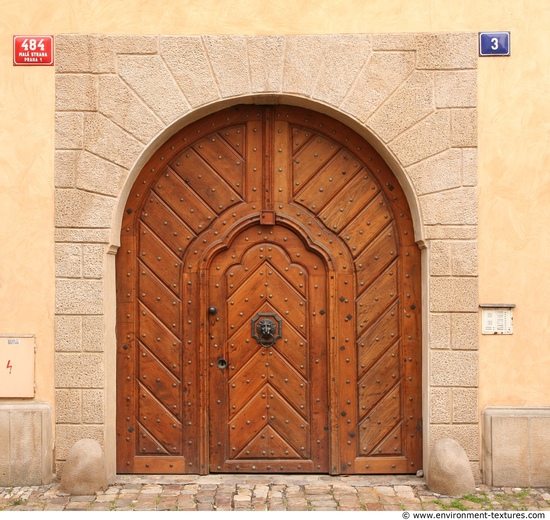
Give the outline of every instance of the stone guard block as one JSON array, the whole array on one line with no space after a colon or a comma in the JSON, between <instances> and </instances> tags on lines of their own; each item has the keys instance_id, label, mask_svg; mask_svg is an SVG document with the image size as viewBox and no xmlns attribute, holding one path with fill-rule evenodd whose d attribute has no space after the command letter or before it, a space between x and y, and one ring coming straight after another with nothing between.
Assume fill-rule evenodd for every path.
<instances>
[{"instance_id":1,"label":"stone guard block","mask_svg":"<svg viewBox=\"0 0 550 520\"><path fill-rule=\"evenodd\" d=\"M53 457L52 422L52 409L48 403L34 402L1 402L0 407L0 486L40 485L49 484L52 480Z\"/></svg>"},{"instance_id":2,"label":"stone guard block","mask_svg":"<svg viewBox=\"0 0 550 520\"><path fill-rule=\"evenodd\" d=\"M489 407L484 409L482 416L483 430L482 470L484 483L490 486L525 487L550 487L550 407Z\"/></svg>"}]
</instances>

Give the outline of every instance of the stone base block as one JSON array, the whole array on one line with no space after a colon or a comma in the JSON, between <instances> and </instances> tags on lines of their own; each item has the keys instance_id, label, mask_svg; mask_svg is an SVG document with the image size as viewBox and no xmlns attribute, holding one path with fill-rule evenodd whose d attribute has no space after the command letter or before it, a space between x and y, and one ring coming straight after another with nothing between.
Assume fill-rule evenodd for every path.
<instances>
[{"instance_id":1,"label":"stone base block","mask_svg":"<svg viewBox=\"0 0 550 520\"><path fill-rule=\"evenodd\" d=\"M489 407L484 409L482 421L483 425L483 442L482 467L484 483L490 486L523 487L550 487L550 407Z\"/></svg>"},{"instance_id":2,"label":"stone base block","mask_svg":"<svg viewBox=\"0 0 550 520\"><path fill-rule=\"evenodd\" d=\"M42 485L51 483L53 475L52 407L47 403L37 402L0 402L0 486Z\"/></svg>"}]
</instances>

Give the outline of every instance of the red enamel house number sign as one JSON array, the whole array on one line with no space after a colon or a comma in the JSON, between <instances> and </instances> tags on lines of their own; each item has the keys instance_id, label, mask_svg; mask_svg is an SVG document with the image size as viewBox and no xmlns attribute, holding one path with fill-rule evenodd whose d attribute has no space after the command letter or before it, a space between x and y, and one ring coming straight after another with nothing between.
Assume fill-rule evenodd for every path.
<instances>
[{"instance_id":1,"label":"red enamel house number sign","mask_svg":"<svg viewBox=\"0 0 550 520\"><path fill-rule=\"evenodd\" d=\"M14 65L41 66L46 66L53 65L54 61L53 56L53 36L14 36L14 41L13 45L14 53Z\"/></svg>"}]
</instances>

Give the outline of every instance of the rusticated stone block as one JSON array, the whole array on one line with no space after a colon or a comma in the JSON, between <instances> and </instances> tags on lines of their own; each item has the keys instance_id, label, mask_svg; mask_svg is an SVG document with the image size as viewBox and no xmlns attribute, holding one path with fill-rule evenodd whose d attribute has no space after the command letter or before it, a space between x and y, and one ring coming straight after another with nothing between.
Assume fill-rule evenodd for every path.
<instances>
[{"instance_id":1,"label":"rusticated stone block","mask_svg":"<svg viewBox=\"0 0 550 520\"><path fill-rule=\"evenodd\" d=\"M344 111L352 114L361 121L365 121L397 88L411 73L414 68L414 54L410 52L388 52L378 53L374 52L358 76L340 107Z\"/></svg>"},{"instance_id":2,"label":"rusticated stone block","mask_svg":"<svg viewBox=\"0 0 550 520\"><path fill-rule=\"evenodd\" d=\"M55 357L56 363L56 374L55 379L57 388L102 388L104 385L104 357L102 354L66 353L56 353Z\"/></svg>"},{"instance_id":3,"label":"rusticated stone block","mask_svg":"<svg viewBox=\"0 0 550 520\"><path fill-rule=\"evenodd\" d=\"M60 243L55 245L55 255L56 277L73 278L79 278L82 274L82 246L79 244L70 244Z\"/></svg>"},{"instance_id":4,"label":"rusticated stone block","mask_svg":"<svg viewBox=\"0 0 550 520\"><path fill-rule=\"evenodd\" d=\"M430 391L430 402L429 406L430 410L430 424L447 424L451 422L451 388L432 388Z\"/></svg>"},{"instance_id":5,"label":"rusticated stone block","mask_svg":"<svg viewBox=\"0 0 550 520\"><path fill-rule=\"evenodd\" d=\"M55 317L55 347L57 352L77 352L82 350L82 317L78 316L67 316L59 315Z\"/></svg>"},{"instance_id":6,"label":"rusticated stone block","mask_svg":"<svg viewBox=\"0 0 550 520\"><path fill-rule=\"evenodd\" d=\"M451 276L451 245L449 242L441 241L431 241L429 246L430 252L430 274L433 276Z\"/></svg>"},{"instance_id":7,"label":"rusticated stone block","mask_svg":"<svg viewBox=\"0 0 550 520\"><path fill-rule=\"evenodd\" d=\"M78 440L88 438L94 439L104 448L104 429L103 425L94 425L88 424L84 425L64 424L58 424L56 428L56 460L66 461L68 453L71 448Z\"/></svg>"},{"instance_id":8,"label":"rusticated stone block","mask_svg":"<svg viewBox=\"0 0 550 520\"><path fill-rule=\"evenodd\" d=\"M462 182L462 155L460 149L450 149L426 159L407 168L407 172L414 183L416 193L420 195L442 191L460 187Z\"/></svg>"},{"instance_id":9,"label":"rusticated stone block","mask_svg":"<svg viewBox=\"0 0 550 520\"><path fill-rule=\"evenodd\" d=\"M84 147L91 152L107 159L115 163L128 169L132 166L143 149L143 145L119 127L100 114L96 113L86 113L84 120L85 135L84 138Z\"/></svg>"},{"instance_id":10,"label":"rusticated stone block","mask_svg":"<svg viewBox=\"0 0 550 520\"><path fill-rule=\"evenodd\" d=\"M449 425L430 425L430 446L434 446L437 441L444 438L450 438L456 440L464 449L468 458L471 462L479 460L479 428L478 424L453 424Z\"/></svg>"},{"instance_id":11,"label":"rusticated stone block","mask_svg":"<svg viewBox=\"0 0 550 520\"><path fill-rule=\"evenodd\" d=\"M56 73L116 73L115 55L112 44L112 38L101 35L84 35L80 34L66 35L61 34L56 36L55 46L56 56Z\"/></svg>"},{"instance_id":12,"label":"rusticated stone block","mask_svg":"<svg viewBox=\"0 0 550 520\"><path fill-rule=\"evenodd\" d=\"M477 242L452 242L452 274L455 276L476 276L478 273L478 253Z\"/></svg>"},{"instance_id":13,"label":"rusticated stone block","mask_svg":"<svg viewBox=\"0 0 550 520\"><path fill-rule=\"evenodd\" d=\"M75 186L75 180L77 167L77 163L80 153L79 151L65 150L60 150L55 152L54 166L55 174L55 186L58 187L69 188Z\"/></svg>"},{"instance_id":14,"label":"rusticated stone block","mask_svg":"<svg viewBox=\"0 0 550 520\"><path fill-rule=\"evenodd\" d=\"M55 145L56 149L81 149L83 145L83 123L84 119L82 113L70 112L64 112L55 114L55 125L56 129L55 134Z\"/></svg>"},{"instance_id":15,"label":"rusticated stone block","mask_svg":"<svg viewBox=\"0 0 550 520\"><path fill-rule=\"evenodd\" d=\"M56 389L56 423L60 424L65 423L82 423L82 395L81 390L73 389Z\"/></svg>"},{"instance_id":16,"label":"rusticated stone block","mask_svg":"<svg viewBox=\"0 0 550 520\"><path fill-rule=\"evenodd\" d=\"M109 243L110 235L110 230L106 229L97 229L59 228L55 230L55 238L56 242L94 243L100 243L105 244Z\"/></svg>"},{"instance_id":17,"label":"rusticated stone block","mask_svg":"<svg viewBox=\"0 0 550 520\"><path fill-rule=\"evenodd\" d=\"M430 455L427 483L429 489L434 492L445 495L452 496L460 496L466 494L475 492L475 483L469 460L464 450L456 440L445 438L436 442L432 448Z\"/></svg>"},{"instance_id":18,"label":"rusticated stone block","mask_svg":"<svg viewBox=\"0 0 550 520\"><path fill-rule=\"evenodd\" d=\"M452 408L453 412L452 417L453 423L476 423L479 421L478 406L478 388L454 388L452 392L452 400L453 404Z\"/></svg>"},{"instance_id":19,"label":"rusticated stone block","mask_svg":"<svg viewBox=\"0 0 550 520\"><path fill-rule=\"evenodd\" d=\"M451 316L451 326L452 348L458 350L478 350L478 326L479 316L476 308L476 312L466 313L453 313Z\"/></svg>"},{"instance_id":20,"label":"rusticated stone block","mask_svg":"<svg viewBox=\"0 0 550 520\"><path fill-rule=\"evenodd\" d=\"M328 35L329 42L326 49L321 69L313 92L311 96L333 106L340 105L344 97L371 53L371 39L369 35L359 34L346 34L342 35ZM344 61L341 56L347 56Z\"/></svg>"},{"instance_id":21,"label":"rusticated stone block","mask_svg":"<svg viewBox=\"0 0 550 520\"><path fill-rule=\"evenodd\" d=\"M388 142L420 121L435 110L433 87L433 73L425 71L416 71L407 80L375 113L372 117L367 120L367 125L380 136L383 141Z\"/></svg>"},{"instance_id":22,"label":"rusticated stone block","mask_svg":"<svg viewBox=\"0 0 550 520\"><path fill-rule=\"evenodd\" d=\"M478 304L478 281L476 277L468 278L449 278L431 277L431 287L430 310L433 312L473 312L477 310Z\"/></svg>"},{"instance_id":23,"label":"rusticated stone block","mask_svg":"<svg viewBox=\"0 0 550 520\"><path fill-rule=\"evenodd\" d=\"M477 197L477 192L475 188L458 188L448 191L424 195L420 197L422 201L424 223L428 225L435 225L439 224L448 225L477 225L477 216L478 212Z\"/></svg>"},{"instance_id":24,"label":"rusticated stone block","mask_svg":"<svg viewBox=\"0 0 550 520\"><path fill-rule=\"evenodd\" d=\"M104 40L109 47L116 53L121 54L156 54L158 51L158 37L151 35L139 35L134 34L130 35L108 35L104 36Z\"/></svg>"},{"instance_id":25,"label":"rusticated stone block","mask_svg":"<svg viewBox=\"0 0 550 520\"><path fill-rule=\"evenodd\" d=\"M137 96L118 76L112 75L106 75L99 78L99 111L106 117L128 132L143 143L147 143L158 133L163 129L163 125L151 109L143 104L143 102Z\"/></svg>"},{"instance_id":26,"label":"rusticated stone block","mask_svg":"<svg viewBox=\"0 0 550 520\"><path fill-rule=\"evenodd\" d=\"M56 314L101 314L103 310L103 280L98 280L61 279L56 281Z\"/></svg>"},{"instance_id":27,"label":"rusticated stone block","mask_svg":"<svg viewBox=\"0 0 550 520\"><path fill-rule=\"evenodd\" d=\"M429 34L416 34L417 62L418 69L475 69L477 65L478 51L477 34L473 33L442 33L436 34L433 33Z\"/></svg>"},{"instance_id":28,"label":"rusticated stone block","mask_svg":"<svg viewBox=\"0 0 550 520\"><path fill-rule=\"evenodd\" d=\"M212 74L205 48L200 36L167 36L160 38L160 52L175 79L191 106L196 107L220 98L215 79Z\"/></svg>"},{"instance_id":29,"label":"rusticated stone block","mask_svg":"<svg viewBox=\"0 0 550 520\"><path fill-rule=\"evenodd\" d=\"M73 227L106 228L110 227L112 216L116 203L116 199L79 190L73 189L56 189L55 193L56 215L56 219L55 223L57 227Z\"/></svg>"},{"instance_id":30,"label":"rusticated stone block","mask_svg":"<svg viewBox=\"0 0 550 520\"><path fill-rule=\"evenodd\" d=\"M81 152L77 166L76 188L105 195L117 196L120 192L129 171L88 152Z\"/></svg>"},{"instance_id":31,"label":"rusticated stone block","mask_svg":"<svg viewBox=\"0 0 550 520\"><path fill-rule=\"evenodd\" d=\"M250 93L249 72L247 57L247 44L246 37L240 36L223 35L221 36L204 36L203 39L208 55L209 60L213 69L222 98L230 97Z\"/></svg>"},{"instance_id":32,"label":"rusticated stone block","mask_svg":"<svg viewBox=\"0 0 550 520\"><path fill-rule=\"evenodd\" d=\"M281 92L282 88L284 60L284 38L279 36L256 36L247 39L248 47L248 58L250 66L250 72L251 88L252 92Z\"/></svg>"},{"instance_id":33,"label":"rusticated stone block","mask_svg":"<svg viewBox=\"0 0 550 520\"><path fill-rule=\"evenodd\" d=\"M448 110L441 110L436 112L424 119L416 125L400 135L389 144L391 149L405 167L450 148L451 138L450 115Z\"/></svg>"},{"instance_id":34,"label":"rusticated stone block","mask_svg":"<svg viewBox=\"0 0 550 520\"><path fill-rule=\"evenodd\" d=\"M104 348L105 325L103 316L82 316L82 349L86 352L102 352Z\"/></svg>"},{"instance_id":35,"label":"rusticated stone block","mask_svg":"<svg viewBox=\"0 0 550 520\"><path fill-rule=\"evenodd\" d=\"M450 349L451 345L451 314L437 314L431 313L430 316L429 326L430 348L435 349Z\"/></svg>"},{"instance_id":36,"label":"rusticated stone block","mask_svg":"<svg viewBox=\"0 0 550 520\"><path fill-rule=\"evenodd\" d=\"M286 44L284 78L283 83L284 92L301 94L310 97L314 87L320 70L322 66L322 61L327 43L326 37L314 35L299 35L286 37Z\"/></svg>"},{"instance_id":37,"label":"rusticated stone block","mask_svg":"<svg viewBox=\"0 0 550 520\"><path fill-rule=\"evenodd\" d=\"M456 387L477 387L478 381L478 357L477 352L471 351L430 351L430 384L433 386Z\"/></svg>"},{"instance_id":38,"label":"rusticated stone block","mask_svg":"<svg viewBox=\"0 0 550 520\"><path fill-rule=\"evenodd\" d=\"M436 106L439 108L448 108L475 107L477 100L477 72L474 70L466 70L464 71L437 71L435 74L435 94Z\"/></svg>"},{"instance_id":39,"label":"rusticated stone block","mask_svg":"<svg viewBox=\"0 0 550 520\"><path fill-rule=\"evenodd\" d=\"M463 158L463 173L462 184L465 186L477 186L477 165L478 153L477 148L462 148Z\"/></svg>"},{"instance_id":40,"label":"rusticated stone block","mask_svg":"<svg viewBox=\"0 0 550 520\"><path fill-rule=\"evenodd\" d=\"M59 111L92 111L97 110L97 87L98 79L96 75L86 74L57 74L56 78L55 93L56 97L55 102L55 108Z\"/></svg>"},{"instance_id":41,"label":"rusticated stone block","mask_svg":"<svg viewBox=\"0 0 550 520\"><path fill-rule=\"evenodd\" d=\"M82 267L82 274L84 278L94 278L98 279L103 277L103 263L105 252L104 246L100 244L84 244L82 247L83 258Z\"/></svg>"},{"instance_id":42,"label":"rusticated stone block","mask_svg":"<svg viewBox=\"0 0 550 520\"><path fill-rule=\"evenodd\" d=\"M67 457L63 470L60 486L61 491L75 495L92 495L99 491L107 489L108 483L104 453L98 442L92 439L81 439L74 444L69 451Z\"/></svg>"},{"instance_id":43,"label":"rusticated stone block","mask_svg":"<svg viewBox=\"0 0 550 520\"><path fill-rule=\"evenodd\" d=\"M451 115L451 138L452 146L459 147L477 147L477 110L469 108L467 109L453 109Z\"/></svg>"},{"instance_id":44,"label":"rusticated stone block","mask_svg":"<svg viewBox=\"0 0 550 520\"><path fill-rule=\"evenodd\" d=\"M164 123L168 124L179 118L189 110L189 105L178 87L176 82L160 56L143 56L121 55L118 59L118 72L125 81Z\"/></svg>"},{"instance_id":45,"label":"rusticated stone block","mask_svg":"<svg viewBox=\"0 0 550 520\"><path fill-rule=\"evenodd\" d=\"M373 48L376 51L415 51L417 46L416 35L412 34L375 34L372 36Z\"/></svg>"},{"instance_id":46,"label":"rusticated stone block","mask_svg":"<svg viewBox=\"0 0 550 520\"><path fill-rule=\"evenodd\" d=\"M425 225L425 239L428 240L473 240L477 239L477 226L473 225L459 225L455 226L451 225Z\"/></svg>"},{"instance_id":47,"label":"rusticated stone block","mask_svg":"<svg viewBox=\"0 0 550 520\"><path fill-rule=\"evenodd\" d=\"M82 422L90 424L102 424L104 420L104 394L103 390L82 390Z\"/></svg>"}]
</instances>

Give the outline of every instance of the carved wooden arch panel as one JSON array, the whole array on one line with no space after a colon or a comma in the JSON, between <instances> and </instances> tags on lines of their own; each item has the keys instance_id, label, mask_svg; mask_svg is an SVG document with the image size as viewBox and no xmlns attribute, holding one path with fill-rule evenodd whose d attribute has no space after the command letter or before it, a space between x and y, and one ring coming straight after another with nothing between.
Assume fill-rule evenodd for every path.
<instances>
[{"instance_id":1,"label":"carved wooden arch panel","mask_svg":"<svg viewBox=\"0 0 550 520\"><path fill-rule=\"evenodd\" d=\"M404 194L387 165L364 139L342 124L326 116L297 107L244 105L227 109L190 125L168 140L149 161L135 183L127 203L117 261L117 468L120 473L293 472L367 473L409 473L421 468L421 423L420 252L414 241L411 216Z\"/></svg>"}]
</instances>

